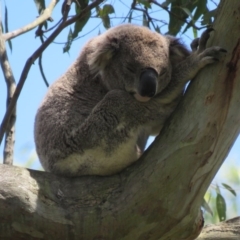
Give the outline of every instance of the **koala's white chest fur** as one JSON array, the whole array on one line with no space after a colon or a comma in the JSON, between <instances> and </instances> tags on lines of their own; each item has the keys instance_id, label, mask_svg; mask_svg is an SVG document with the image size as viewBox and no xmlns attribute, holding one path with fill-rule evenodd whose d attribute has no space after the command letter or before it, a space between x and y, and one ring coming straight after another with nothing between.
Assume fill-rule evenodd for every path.
<instances>
[{"instance_id":1,"label":"koala's white chest fur","mask_svg":"<svg viewBox=\"0 0 240 240\"><path fill-rule=\"evenodd\" d=\"M89 150L85 150L83 154L75 153L62 160L61 160L54 164L54 169L60 172L64 173L66 170L66 165L68 166L67 171L71 172L72 175L111 175L118 172L127 167L134 162L139 158L140 153L137 149L136 142L136 137L128 138L128 141L123 143L119 145L118 149L114 150L110 154L101 147L97 147Z\"/></svg>"}]
</instances>

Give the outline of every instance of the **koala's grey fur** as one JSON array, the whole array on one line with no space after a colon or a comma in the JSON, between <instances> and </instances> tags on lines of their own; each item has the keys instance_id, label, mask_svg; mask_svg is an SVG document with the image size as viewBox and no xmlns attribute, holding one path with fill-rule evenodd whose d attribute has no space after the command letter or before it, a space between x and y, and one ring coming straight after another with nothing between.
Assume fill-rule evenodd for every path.
<instances>
[{"instance_id":1,"label":"koala's grey fur","mask_svg":"<svg viewBox=\"0 0 240 240\"><path fill-rule=\"evenodd\" d=\"M146 136L159 133L165 121L174 110L182 96L186 82L194 77L200 69L206 65L217 61L224 50L218 47L205 48L211 29L206 31L199 40L194 43L192 47L195 51L191 53L175 38L168 36L163 36L144 27L127 24L110 29L103 34L94 38L88 42L75 62L62 77L55 82L49 89L37 113L35 123L35 135L36 149L41 162L45 170L61 175L70 177L84 175L110 175L118 172L125 168L138 159L145 144ZM150 90L144 96L145 88Z\"/></svg>"}]
</instances>

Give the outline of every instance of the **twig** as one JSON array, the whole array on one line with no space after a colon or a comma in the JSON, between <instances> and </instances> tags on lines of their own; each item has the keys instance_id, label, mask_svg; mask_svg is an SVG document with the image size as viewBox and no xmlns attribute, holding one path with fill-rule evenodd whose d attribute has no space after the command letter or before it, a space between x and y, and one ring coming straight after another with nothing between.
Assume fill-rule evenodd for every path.
<instances>
[{"instance_id":1,"label":"twig","mask_svg":"<svg viewBox=\"0 0 240 240\"><path fill-rule=\"evenodd\" d=\"M16 37L22 34L31 30L37 26L41 24L50 18L53 10L58 1L59 0L52 0L47 8L44 9L43 14L42 14L35 20L31 23L23 27L18 29L11 32L9 32L5 34L3 34L3 39L4 37L5 41Z\"/></svg>"},{"instance_id":2,"label":"twig","mask_svg":"<svg viewBox=\"0 0 240 240\"><path fill-rule=\"evenodd\" d=\"M44 81L45 85L48 87L49 87L49 84L47 80L43 69L42 62L42 53L39 57L39 66L40 72ZM40 39L43 45L44 41L44 40L42 36L40 36Z\"/></svg>"},{"instance_id":3,"label":"twig","mask_svg":"<svg viewBox=\"0 0 240 240\"><path fill-rule=\"evenodd\" d=\"M149 26L149 22L150 24L150 21L153 26L155 30L156 28L153 22L151 17L148 12L147 9L142 9L135 6L131 8L134 10L135 10L143 12L143 15L144 13L146 17L147 15L148 23L148 28Z\"/></svg>"},{"instance_id":4,"label":"twig","mask_svg":"<svg viewBox=\"0 0 240 240\"><path fill-rule=\"evenodd\" d=\"M79 40L79 39L84 37L92 32L98 28L102 23L101 21L98 25L97 25L92 29L84 34L77 37L72 40L73 41ZM64 45L68 42L59 42L53 41L52 43L62 45ZM48 38L46 37L43 35L44 38Z\"/></svg>"},{"instance_id":5,"label":"twig","mask_svg":"<svg viewBox=\"0 0 240 240\"><path fill-rule=\"evenodd\" d=\"M24 84L31 66L34 62L48 46L58 35L63 29L73 23L77 20L81 20L89 11L97 6L105 0L96 0L84 9L77 15L66 21L67 17L68 12L66 10L65 14L66 13L63 17L63 21L61 23L49 37L32 55L26 62L19 81L17 85L16 91L15 91L12 99L10 103L3 119L2 122L0 129L0 145L7 125L12 112L16 104L18 98L21 92L22 88Z\"/></svg>"},{"instance_id":6,"label":"twig","mask_svg":"<svg viewBox=\"0 0 240 240\"><path fill-rule=\"evenodd\" d=\"M7 52L6 54L5 42L3 38L2 29L1 18L0 21L0 57L1 67L3 72L7 87L7 98L6 105L7 109L10 103L16 88L16 84L8 59ZM4 144L3 159L3 163L5 164L12 165L13 163L14 148L15 138L15 131L16 111L16 103L9 117L9 122L6 126L5 145Z\"/></svg>"},{"instance_id":7,"label":"twig","mask_svg":"<svg viewBox=\"0 0 240 240\"><path fill-rule=\"evenodd\" d=\"M44 53L41 53L39 57L38 61L40 72L44 81L45 84L48 88L49 86L49 84L47 80L43 69L42 62L42 54ZM43 34L43 29L42 31L43 24L39 25L36 31L36 36L39 36L40 40L42 44L44 43Z\"/></svg>"}]
</instances>

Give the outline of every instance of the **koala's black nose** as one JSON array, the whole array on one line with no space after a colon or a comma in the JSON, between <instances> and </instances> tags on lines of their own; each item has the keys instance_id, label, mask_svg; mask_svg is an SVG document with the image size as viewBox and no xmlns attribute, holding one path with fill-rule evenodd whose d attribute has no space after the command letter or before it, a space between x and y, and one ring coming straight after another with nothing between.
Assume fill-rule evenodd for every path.
<instances>
[{"instance_id":1,"label":"koala's black nose","mask_svg":"<svg viewBox=\"0 0 240 240\"><path fill-rule=\"evenodd\" d=\"M140 78L138 90L140 95L144 97L153 97L156 93L157 87L157 83L158 75L154 69L150 69L150 68L145 70L141 73Z\"/></svg>"}]
</instances>

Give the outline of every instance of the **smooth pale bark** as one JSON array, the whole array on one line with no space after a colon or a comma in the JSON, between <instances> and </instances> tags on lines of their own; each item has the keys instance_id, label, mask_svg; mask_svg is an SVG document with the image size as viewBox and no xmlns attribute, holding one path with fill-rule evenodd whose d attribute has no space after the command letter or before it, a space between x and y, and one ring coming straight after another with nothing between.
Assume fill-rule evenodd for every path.
<instances>
[{"instance_id":1,"label":"smooth pale bark","mask_svg":"<svg viewBox=\"0 0 240 240\"><path fill-rule=\"evenodd\" d=\"M119 174L109 177L83 177L75 179L62 178L46 173L4 165L0 166L0 239L47 239L120 240L166 240L194 239L200 231L202 218L199 209L204 195L210 183L226 157L240 130L240 72L239 67L240 45L240 0L222 0L214 27L215 30L207 45L218 45L228 50L227 56L219 63L205 68L191 84L183 100L160 135L137 163Z\"/></svg>"}]
</instances>

